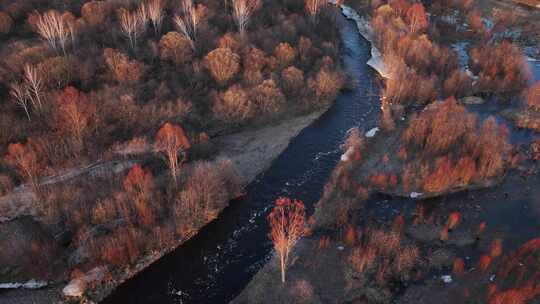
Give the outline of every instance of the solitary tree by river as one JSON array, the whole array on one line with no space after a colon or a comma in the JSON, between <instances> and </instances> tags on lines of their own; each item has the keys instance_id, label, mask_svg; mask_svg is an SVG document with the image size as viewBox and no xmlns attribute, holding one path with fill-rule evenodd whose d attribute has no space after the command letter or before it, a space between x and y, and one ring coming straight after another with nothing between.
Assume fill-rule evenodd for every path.
<instances>
[{"instance_id":1,"label":"solitary tree by river","mask_svg":"<svg viewBox=\"0 0 540 304\"><path fill-rule=\"evenodd\" d=\"M286 270L289 262L289 255L297 242L303 234L305 218L305 208L303 202L299 200L292 200L288 198L278 198L275 202L275 206L271 213L269 214L268 219L271 229L270 237L278 254L280 259L281 275L282 283L285 283Z\"/></svg>"}]
</instances>

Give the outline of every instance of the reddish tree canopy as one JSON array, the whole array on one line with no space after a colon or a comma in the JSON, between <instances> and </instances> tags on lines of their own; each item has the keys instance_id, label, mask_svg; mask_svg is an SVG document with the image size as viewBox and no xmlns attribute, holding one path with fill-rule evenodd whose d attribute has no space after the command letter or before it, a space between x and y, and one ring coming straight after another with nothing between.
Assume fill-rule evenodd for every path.
<instances>
[{"instance_id":1,"label":"reddish tree canopy","mask_svg":"<svg viewBox=\"0 0 540 304\"><path fill-rule=\"evenodd\" d=\"M427 28L428 24L428 20L424 6L420 3L414 3L407 11L407 20L408 20L411 32L414 32Z\"/></svg>"}]
</instances>

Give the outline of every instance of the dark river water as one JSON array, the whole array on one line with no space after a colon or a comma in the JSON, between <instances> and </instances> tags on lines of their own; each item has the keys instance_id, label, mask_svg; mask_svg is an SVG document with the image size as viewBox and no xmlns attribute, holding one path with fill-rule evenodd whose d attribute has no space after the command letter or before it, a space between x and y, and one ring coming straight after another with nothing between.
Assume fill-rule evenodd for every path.
<instances>
[{"instance_id":1,"label":"dark river water","mask_svg":"<svg viewBox=\"0 0 540 304\"><path fill-rule=\"evenodd\" d=\"M379 114L379 98L375 72L365 64L370 57L370 44L358 34L355 23L339 15L338 20L342 42L342 65L355 84L354 89L341 93L332 107L321 117L292 140L287 149L272 163L271 167L247 187L247 197L234 201L216 220L205 227L193 238L122 285L102 303L107 304L130 303L159 304L174 303L227 303L237 295L270 257L272 246L267 237L268 231L266 216L276 198L286 196L303 200L310 211L322 194L323 187L341 155L340 145L349 129L358 126L366 130L376 126Z\"/></svg>"}]
</instances>

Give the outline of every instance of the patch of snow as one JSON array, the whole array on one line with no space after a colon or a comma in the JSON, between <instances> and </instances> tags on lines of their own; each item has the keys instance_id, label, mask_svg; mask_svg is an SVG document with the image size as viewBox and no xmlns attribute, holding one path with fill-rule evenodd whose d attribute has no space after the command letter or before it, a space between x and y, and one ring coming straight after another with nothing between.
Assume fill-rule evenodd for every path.
<instances>
[{"instance_id":1,"label":"patch of snow","mask_svg":"<svg viewBox=\"0 0 540 304\"><path fill-rule=\"evenodd\" d=\"M349 147L345 153L341 156L341 161L345 162L349 161L351 157L354 153L354 149L353 147Z\"/></svg>"},{"instance_id":2,"label":"patch of snow","mask_svg":"<svg viewBox=\"0 0 540 304\"><path fill-rule=\"evenodd\" d=\"M410 195L410 197L414 199L422 196L423 194L424 193L415 192L411 192Z\"/></svg>"},{"instance_id":3,"label":"patch of snow","mask_svg":"<svg viewBox=\"0 0 540 304\"><path fill-rule=\"evenodd\" d=\"M371 138L375 136L376 134L380 129L377 127L370 129L369 131L365 133L365 137L367 138Z\"/></svg>"},{"instance_id":4,"label":"patch of snow","mask_svg":"<svg viewBox=\"0 0 540 304\"><path fill-rule=\"evenodd\" d=\"M22 283L1 283L0 285L0 289L14 289L19 288L24 284Z\"/></svg>"},{"instance_id":5,"label":"patch of snow","mask_svg":"<svg viewBox=\"0 0 540 304\"><path fill-rule=\"evenodd\" d=\"M368 61L367 64L377 71L383 78L390 78L391 75L383 60L380 52L375 46L373 36L373 31L371 27L370 22L365 18L359 15L354 9L350 7L345 5L340 5L343 14L346 18L354 20L356 22L358 31L363 37L371 43L371 57ZM328 1L335 4L335 0Z\"/></svg>"},{"instance_id":6,"label":"patch of snow","mask_svg":"<svg viewBox=\"0 0 540 304\"><path fill-rule=\"evenodd\" d=\"M491 275L489 279L491 283L492 282L495 280L496 275L494 274L492 275Z\"/></svg>"},{"instance_id":7,"label":"patch of snow","mask_svg":"<svg viewBox=\"0 0 540 304\"><path fill-rule=\"evenodd\" d=\"M21 282L13 283L1 283L0 285L0 289L15 289L19 288L30 289L38 289L44 287L48 285L48 283L44 281L40 281L33 279L32 279L24 283L19 283Z\"/></svg>"},{"instance_id":8,"label":"patch of snow","mask_svg":"<svg viewBox=\"0 0 540 304\"><path fill-rule=\"evenodd\" d=\"M442 275L441 278L444 283L449 284L453 282L452 276L450 275Z\"/></svg>"},{"instance_id":9,"label":"patch of snow","mask_svg":"<svg viewBox=\"0 0 540 304\"><path fill-rule=\"evenodd\" d=\"M344 246L339 246L337 248L339 251L343 251L344 250Z\"/></svg>"}]
</instances>

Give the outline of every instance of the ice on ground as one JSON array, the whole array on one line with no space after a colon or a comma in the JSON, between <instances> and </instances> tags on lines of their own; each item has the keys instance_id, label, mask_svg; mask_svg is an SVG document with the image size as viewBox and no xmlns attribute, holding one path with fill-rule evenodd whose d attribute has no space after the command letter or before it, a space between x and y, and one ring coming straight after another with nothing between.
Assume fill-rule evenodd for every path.
<instances>
[{"instance_id":1,"label":"ice on ground","mask_svg":"<svg viewBox=\"0 0 540 304\"><path fill-rule=\"evenodd\" d=\"M441 278L444 283L448 284L453 282L453 280L451 276L452 275L442 275Z\"/></svg>"},{"instance_id":2,"label":"ice on ground","mask_svg":"<svg viewBox=\"0 0 540 304\"><path fill-rule=\"evenodd\" d=\"M423 194L424 193L412 192L410 193L410 197L414 199L415 198L421 197Z\"/></svg>"},{"instance_id":3,"label":"ice on ground","mask_svg":"<svg viewBox=\"0 0 540 304\"><path fill-rule=\"evenodd\" d=\"M353 147L349 147L345 153L341 156L341 161L345 162L349 161L351 157L354 153L354 149Z\"/></svg>"},{"instance_id":4,"label":"ice on ground","mask_svg":"<svg viewBox=\"0 0 540 304\"><path fill-rule=\"evenodd\" d=\"M38 289L47 286L48 283L44 281L40 281L33 279L32 279L24 283L17 282L15 283L0 283L0 289L15 289L19 288L32 289Z\"/></svg>"},{"instance_id":5,"label":"ice on ground","mask_svg":"<svg viewBox=\"0 0 540 304\"><path fill-rule=\"evenodd\" d=\"M376 134L380 129L377 127L370 129L369 131L365 133L365 137L370 138L374 137Z\"/></svg>"},{"instance_id":6,"label":"ice on ground","mask_svg":"<svg viewBox=\"0 0 540 304\"><path fill-rule=\"evenodd\" d=\"M371 43L371 57L368 61L367 64L377 71L383 78L390 78L391 75L389 71L382 58L381 52L375 47L373 36L373 30L370 24L369 20L361 16L352 8L345 5L340 5L343 14L346 18L354 20L356 22L358 31L363 37ZM331 0L330 3L335 3L333 1Z\"/></svg>"}]
</instances>

